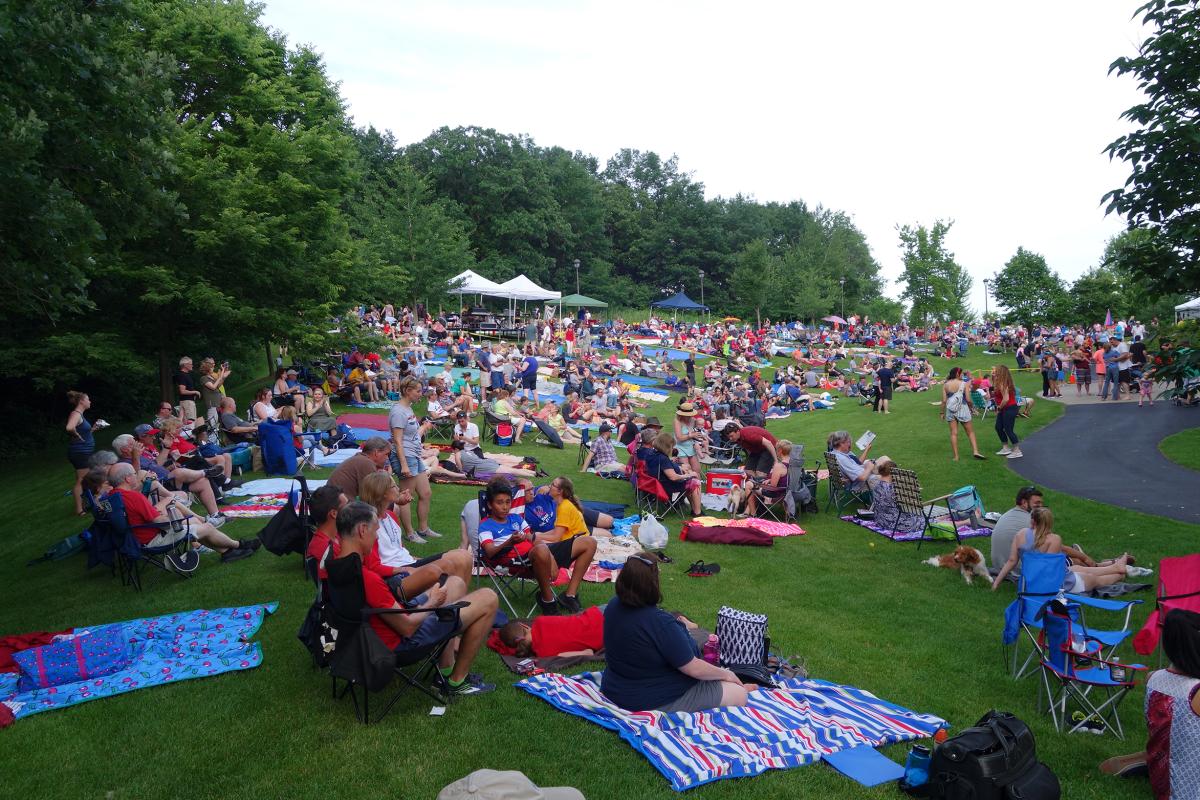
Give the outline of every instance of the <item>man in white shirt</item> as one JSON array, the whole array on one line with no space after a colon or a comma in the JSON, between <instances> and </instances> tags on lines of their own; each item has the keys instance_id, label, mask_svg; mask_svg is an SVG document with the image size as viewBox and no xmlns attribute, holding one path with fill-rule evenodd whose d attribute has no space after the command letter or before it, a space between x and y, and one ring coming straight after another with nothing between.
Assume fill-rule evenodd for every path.
<instances>
[{"instance_id":1,"label":"man in white shirt","mask_svg":"<svg viewBox=\"0 0 1200 800\"><path fill-rule=\"evenodd\" d=\"M464 412L460 411L457 415L457 421L452 433L453 440L463 441L466 447L475 447L479 446L480 440L480 434L478 426L474 423L470 421L469 416Z\"/></svg>"},{"instance_id":2,"label":"man in white shirt","mask_svg":"<svg viewBox=\"0 0 1200 800\"><path fill-rule=\"evenodd\" d=\"M427 417L434 420L439 420L448 419L450 415L438 400L438 393L436 388L431 386L426 390L427 408Z\"/></svg>"},{"instance_id":3,"label":"man in white shirt","mask_svg":"<svg viewBox=\"0 0 1200 800\"><path fill-rule=\"evenodd\" d=\"M889 459L885 456L877 460L861 458L851 454L852 443L848 431L836 431L828 436L827 449L834 454L840 470L848 488L853 491L862 491L875 486L880 478L876 473L878 463ZM874 440L861 451L864 458L873 446Z\"/></svg>"}]
</instances>

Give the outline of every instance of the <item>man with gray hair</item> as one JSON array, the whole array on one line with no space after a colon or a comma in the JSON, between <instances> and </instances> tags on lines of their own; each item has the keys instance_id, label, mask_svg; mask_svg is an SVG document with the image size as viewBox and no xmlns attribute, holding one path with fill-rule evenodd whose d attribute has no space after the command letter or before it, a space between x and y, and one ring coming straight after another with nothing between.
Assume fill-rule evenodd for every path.
<instances>
[{"instance_id":1,"label":"man with gray hair","mask_svg":"<svg viewBox=\"0 0 1200 800\"><path fill-rule=\"evenodd\" d=\"M827 441L827 450L835 455L836 460L849 489L857 492L873 488L880 480L876 471L879 463L890 460L885 456L877 460L865 459L873 444L874 439L863 450L861 456L856 456L851 452L852 444L850 434L843 429L830 434Z\"/></svg>"},{"instance_id":2,"label":"man with gray hair","mask_svg":"<svg viewBox=\"0 0 1200 800\"><path fill-rule=\"evenodd\" d=\"M164 493L157 504L152 504L140 491L141 481L133 464L120 462L108 467L108 482L122 499L128 521L134 536L141 545L157 547L172 544L190 532L201 544L221 554L221 561L227 563L253 555L259 546L258 539L242 541L232 539L219 531L210 523L201 521L172 493ZM149 527L156 523L172 522L172 518L190 520L189 525L177 531L173 525L163 528Z\"/></svg>"},{"instance_id":3,"label":"man with gray hair","mask_svg":"<svg viewBox=\"0 0 1200 800\"><path fill-rule=\"evenodd\" d=\"M184 356L179 361L179 368L172 378L175 386L179 402L180 415L185 422L191 422L195 420L197 415L196 400L202 395L196 388L192 374L193 362L190 357Z\"/></svg>"},{"instance_id":4,"label":"man with gray hair","mask_svg":"<svg viewBox=\"0 0 1200 800\"><path fill-rule=\"evenodd\" d=\"M219 510L212 484L203 471L184 468L176 466L169 470L147 451L146 443L129 434L121 434L113 440L112 447L122 461L134 465L140 482L148 473L157 480L159 486L171 487L194 494L198 502L204 506L208 514L207 521L217 527L223 525L226 519Z\"/></svg>"}]
</instances>

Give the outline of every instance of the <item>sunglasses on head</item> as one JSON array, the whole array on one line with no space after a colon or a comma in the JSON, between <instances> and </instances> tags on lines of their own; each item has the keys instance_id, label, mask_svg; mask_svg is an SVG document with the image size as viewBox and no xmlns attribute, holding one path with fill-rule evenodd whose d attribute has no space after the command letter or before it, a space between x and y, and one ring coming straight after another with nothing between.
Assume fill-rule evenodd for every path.
<instances>
[{"instance_id":1,"label":"sunglasses on head","mask_svg":"<svg viewBox=\"0 0 1200 800\"><path fill-rule=\"evenodd\" d=\"M639 555L632 555L627 558L631 559L636 560L648 566L653 567L657 567L657 562L645 556Z\"/></svg>"}]
</instances>

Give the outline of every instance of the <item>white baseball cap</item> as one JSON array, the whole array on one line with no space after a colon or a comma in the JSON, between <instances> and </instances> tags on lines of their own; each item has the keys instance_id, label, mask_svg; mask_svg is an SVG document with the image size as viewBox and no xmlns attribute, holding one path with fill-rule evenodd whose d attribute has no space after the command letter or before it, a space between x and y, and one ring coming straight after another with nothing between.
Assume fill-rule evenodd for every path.
<instances>
[{"instance_id":1,"label":"white baseball cap","mask_svg":"<svg viewBox=\"0 0 1200 800\"><path fill-rule=\"evenodd\" d=\"M584 795L576 789L568 787L556 787L540 788L520 771L499 771L487 769L480 769L442 789L437 796L437 800L585 800Z\"/></svg>"}]
</instances>

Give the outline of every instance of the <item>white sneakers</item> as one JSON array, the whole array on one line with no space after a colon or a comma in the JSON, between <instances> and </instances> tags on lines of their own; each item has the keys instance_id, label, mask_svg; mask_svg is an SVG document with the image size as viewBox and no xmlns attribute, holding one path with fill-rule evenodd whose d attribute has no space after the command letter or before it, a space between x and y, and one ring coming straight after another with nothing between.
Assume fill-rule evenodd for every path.
<instances>
[{"instance_id":1,"label":"white sneakers","mask_svg":"<svg viewBox=\"0 0 1200 800\"><path fill-rule=\"evenodd\" d=\"M1010 454L1012 450L1008 445L1004 445L1001 450L997 451L996 455L1001 456L1006 456Z\"/></svg>"},{"instance_id":2,"label":"white sneakers","mask_svg":"<svg viewBox=\"0 0 1200 800\"><path fill-rule=\"evenodd\" d=\"M1127 577L1145 577L1153 574L1152 570L1148 568L1130 565L1126 566L1126 573Z\"/></svg>"},{"instance_id":3,"label":"white sneakers","mask_svg":"<svg viewBox=\"0 0 1200 800\"><path fill-rule=\"evenodd\" d=\"M1015 449L1008 453L1006 457L1009 459L1017 459L1023 457L1023 453L1019 449Z\"/></svg>"}]
</instances>

